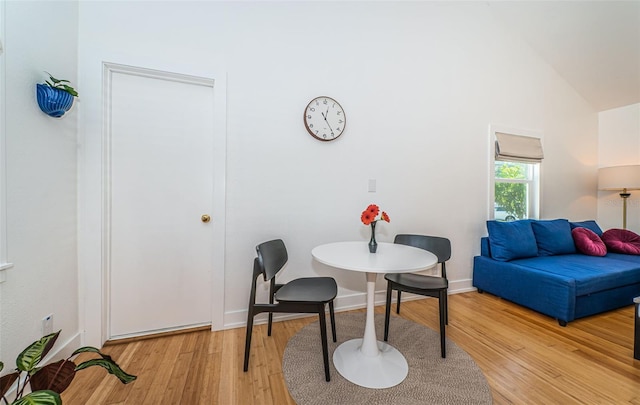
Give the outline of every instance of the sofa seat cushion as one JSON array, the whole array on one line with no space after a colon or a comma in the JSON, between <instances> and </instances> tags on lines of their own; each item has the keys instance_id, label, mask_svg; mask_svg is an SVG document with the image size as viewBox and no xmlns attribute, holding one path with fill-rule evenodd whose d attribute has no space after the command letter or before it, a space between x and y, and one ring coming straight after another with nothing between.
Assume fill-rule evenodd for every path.
<instances>
[{"instance_id":1,"label":"sofa seat cushion","mask_svg":"<svg viewBox=\"0 0 640 405\"><path fill-rule=\"evenodd\" d=\"M571 228L568 220L564 219L557 219L553 220L539 220L530 222L534 233L538 249L539 256L558 255L576 253L576 249L571 232Z\"/></svg>"},{"instance_id":2,"label":"sofa seat cushion","mask_svg":"<svg viewBox=\"0 0 640 405\"><path fill-rule=\"evenodd\" d=\"M576 295L580 296L637 283L640 278L640 261L636 262L618 259L615 255L600 257L577 254L557 256L542 256L534 258L521 259L513 261L512 263L532 268L541 271L561 275L572 278L575 283Z\"/></svg>"},{"instance_id":3,"label":"sofa seat cushion","mask_svg":"<svg viewBox=\"0 0 640 405\"><path fill-rule=\"evenodd\" d=\"M640 255L633 255L618 253L617 253L609 251L608 252L606 256L608 258L635 263L639 269L640 267Z\"/></svg>"},{"instance_id":4,"label":"sofa seat cushion","mask_svg":"<svg viewBox=\"0 0 640 405\"><path fill-rule=\"evenodd\" d=\"M534 257L538 255L538 249L530 220L522 220L506 222L489 220L487 226L492 258L499 261L508 261L520 258Z\"/></svg>"},{"instance_id":5,"label":"sofa seat cushion","mask_svg":"<svg viewBox=\"0 0 640 405\"><path fill-rule=\"evenodd\" d=\"M604 243L596 233L585 227L576 227L571 231L576 248L580 253L592 256L605 256L607 253L607 249Z\"/></svg>"},{"instance_id":6,"label":"sofa seat cushion","mask_svg":"<svg viewBox=\"0 0 640 405\"><path fill-rule=\"evenodd\" d=\"M640 235L625 229L609 229L603 233L602 240L610 251L620 253L635 255L640 255Z\"/></svg>"}]
</instances>

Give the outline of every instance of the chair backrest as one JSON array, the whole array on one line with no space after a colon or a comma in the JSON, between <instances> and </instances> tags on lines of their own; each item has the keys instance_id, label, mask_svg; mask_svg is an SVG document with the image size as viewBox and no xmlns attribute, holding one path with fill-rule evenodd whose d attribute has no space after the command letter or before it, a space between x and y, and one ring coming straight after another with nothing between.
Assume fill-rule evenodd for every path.
<instances>
[{"instance_id":1,"label":"chair backrest","mask_svg":"<svg viewBox=\"0 0 640 405\"><path fill-rule=\"evenodd\" d=\"M270 281L284 266L288 260L288 256L286 248L283 241L281 239L277 239L262 243L256 246L257 256L257 260L263 274L265 281Z\"/></svg>"},{"instance_id":2,"label":"chair backrest","mask_svg":"<svg viewBox=\"0 0 640 405\"><path fill-rule=\"evenodd\" d=\"M423 249L429 251L437 256L438 260L438 263L443 263L451 258L451 244L449 239L440 237L433 236L406 234L397 234L394 240L394 243L407 245Z\"/></svg>"}]
</instances>

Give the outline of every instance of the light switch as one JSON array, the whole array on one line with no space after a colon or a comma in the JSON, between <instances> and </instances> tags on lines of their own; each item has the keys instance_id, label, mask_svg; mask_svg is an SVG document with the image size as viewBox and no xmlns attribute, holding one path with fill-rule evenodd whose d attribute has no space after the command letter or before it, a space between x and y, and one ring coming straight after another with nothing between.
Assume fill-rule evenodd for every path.
<instances>
[{"instance_id":1,"label":"light switch","mask_svg":"<svg viewBox=\"0 0 640 405\"><path fill-rule=\"evenodd\" d=\"M374 193L376 192L376 179L369 179L368 182L368 191Z\"/></svg>"}]
</instances>

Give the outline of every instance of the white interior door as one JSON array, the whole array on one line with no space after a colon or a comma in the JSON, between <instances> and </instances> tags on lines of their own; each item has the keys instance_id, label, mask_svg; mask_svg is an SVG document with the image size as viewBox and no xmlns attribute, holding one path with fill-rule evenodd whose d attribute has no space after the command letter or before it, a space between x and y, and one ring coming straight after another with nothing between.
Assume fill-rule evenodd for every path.
<instances>
[{"instance_id":1,"label":"white interior door","mask_svg":"<svg viewBox=\"0 0 640 405\"><path fill-rule=\"evenodd\" d=\"M211 324L214 234L214 222L203 222L203 215L212 216L214 172L213 150L214 146L213 81L153 71L139 72L112 72L106 89L108 114L107 161L107 223L108 327L109 339L114 339L199 326Z\"/></svg>"}]
</instances>

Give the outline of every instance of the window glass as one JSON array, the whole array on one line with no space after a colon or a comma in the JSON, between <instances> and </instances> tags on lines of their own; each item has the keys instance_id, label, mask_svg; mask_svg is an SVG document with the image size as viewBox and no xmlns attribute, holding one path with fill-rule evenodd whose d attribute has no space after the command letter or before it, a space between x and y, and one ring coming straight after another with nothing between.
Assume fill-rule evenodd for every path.
<instances>
[{"instance_id":1,"label":"window glass","mask_svg":"<svg viewBox=\"0 0 640 405\"><path fill-rule=\"evenodd\" d=\"M530 177L529 170L530 172L529 164L523 163L513 162L495 161L495 175L496 179L526 179Z\"/></svg>"},{"instance_id":2,"label":"window glass","mask_svg":"<svg viewBox=\"0 0 640 405\"><path fill-rule=\"evenodd\" d=\"M507 221L530 218L536 217L537 197L538 192L537 177L537 163L507 162L509 161L495 161L494 174L494 219Z\"/></svg>"}]
</instances>

